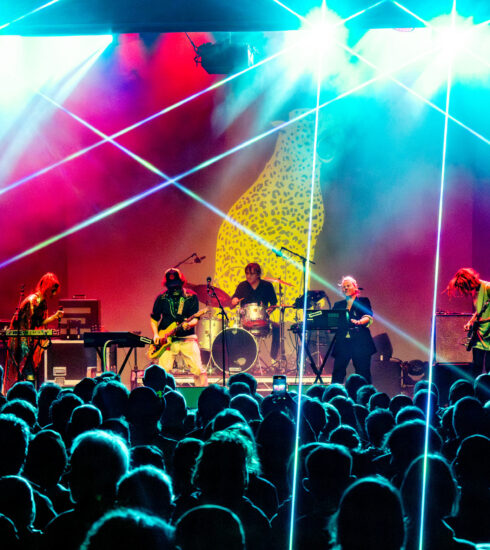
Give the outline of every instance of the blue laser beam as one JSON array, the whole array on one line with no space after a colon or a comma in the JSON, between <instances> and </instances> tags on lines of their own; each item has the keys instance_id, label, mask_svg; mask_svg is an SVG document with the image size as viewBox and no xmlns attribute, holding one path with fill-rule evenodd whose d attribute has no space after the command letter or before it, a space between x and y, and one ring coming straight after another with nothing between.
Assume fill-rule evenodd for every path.
<instances>
[{"instance_id":1,"label":"blue laser beam","mask_svg":"<svg viewBox=\"0 0 490 550\"><path fill-rule=\"evenodd\" d=\"M438 211L436 249L434 271L434 290L433 297L429 365L429 389L432 385L435 338L435 325L438 289L438 284L440 261L440 251L443 213L444 199L444 190L446 167L447 144L450 100L452 81L452 57L451 55L448 65L445 113L443 142L442 153L442 160L440 184L440 191ZM419 541L419 550L423 550L424 543L425 523L425 515L427 496L428 463L430 423L432 403L431 393L429 390L427 401L425 433L424 452L424 459L421 502ZM456 12L456 0L453 0L452 13L452 25L454 28Z\"/></svg>"},{"instance_id":2,"label":"blue laser beam","mask_svg":"<svg viewBox=\"0 0 490 550\"><path fill-rule=\"evenodd\" d=\"M52 0L22 15L14 19L13 20L2 25L0 25L0 31L36 13L60 1L61 0Z\"/></svg>"},{"instance_id":3,"label":"blue laser beam","mask_svg":"<svg viewBox=\"0 0 490 550\"><path fill-rule=\"evenodd\" d=\"M311 242L313 215L315 181L317 157L317 151L321 88L321 71L323 59L323 51L320 47L318 58L315 120L312 159L312 167L310 191L310 200L307 244L305 270L303 294L304 295L303 306L303 317L304 321L302 327L300 360L299 367L298 392L297 401L296 428L294 450L293 481L291 503L290 528L289 539L289 550L293 550L294 544L294 534L297 494L298 470L298 458L300 437L301 421L302 398L303 380L305 361L306 331L307 292L309 287L310 274ZM325 13L326 7L325 0L322 1L322 20L325 21Z\"/></svg>"}]
</instances>

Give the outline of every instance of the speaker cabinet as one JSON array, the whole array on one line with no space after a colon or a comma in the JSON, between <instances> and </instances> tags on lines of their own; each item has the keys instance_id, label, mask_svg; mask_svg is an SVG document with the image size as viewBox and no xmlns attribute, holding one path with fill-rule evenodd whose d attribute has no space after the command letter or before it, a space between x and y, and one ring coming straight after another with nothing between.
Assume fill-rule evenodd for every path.
<instances>
[{"instance_id":1,"label":"speaker cabinet","mask_svg":"<svg viewBox=\"0 0 490 550\"><path fill-rule=\"evenodd\" d=\"M85 348L83 340L52 340L52 344L44 353L44 382L52 381L64 386L74 386L83 378L87 376L89 368L97 369L97 356L95 348Z\"/></svg>"},{"instance_id":2,"label":"speaker cabinet","mask_svg":"<svg viewBox=\"0 0 490 550\"><path fill-rule=\"evenodd\" d=\"M435 339L435 363L466 363L472 361L472 353L467 351L465 346L466 334L463 328L465 324L470 318L472 314L458 313L453 313L449 314L436 314Z\"/></svg>"}]
</instances>

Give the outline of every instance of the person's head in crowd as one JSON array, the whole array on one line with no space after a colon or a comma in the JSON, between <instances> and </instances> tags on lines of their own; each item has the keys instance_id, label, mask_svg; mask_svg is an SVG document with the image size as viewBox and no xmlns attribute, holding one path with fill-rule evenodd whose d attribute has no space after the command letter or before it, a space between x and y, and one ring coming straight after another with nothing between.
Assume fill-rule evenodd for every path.
<instances>
[{"instance_id":1,"label":"person's head in crowd","mask_svg":"<svg viewBox=\"0 0 490 550\"><path fill-rule=\"evenodd\" d=\"M460 399L464 397L474 397L474 392L473 383L468 380L462 379L457 379L451 386L449 392L449 405L453 405Z\"/></svg>"},{"instance_id":2,"label":"person's head in crowd","mask_svg":"<svg viewBox=\"0 0 490 550\"><path fill-rule=\"evenodd\" d=\"M226 408L216 415L213 420L211 426L211 432L214 433L227 428L237 423L247 423L244 417L237 409Z\"/></svg>"},{"instance_id":3,"label":"person's head in crowd","mask_svg":"<svg viewBox=\"0 0 490 550\"><path fill-rule=\"evenodd\" d=\"M44 489L55 487L59 482L66 469L68 459L64 442L59 433L52 430L43 430L34 435L29 444L26 462L23 471L23 475L32 482Z\"/></svg>"},{"instance_id":4,"label":"person's head in crowd","mask_svg":"<svg viewBox=\"0 0 490 550\"><path fill-rule=\"evenodd\" d=\"M11 387L7 393L7 401L11 401L15 399L20 399L26 401L36 408L38 403L37 391L32 383L28 381L21 381L16 383Z\"/></svg>"},{"instance_id":5,"label":"person's head in crowd","mask_svg":"<svg viewBox=\"0 0 490 550\"><path fill-rule=\"evenodd\" d=\"M162 426L167 427L182 427L187 415L187 408L184 396L179 392L172 390L167 390L164 396L165 404L165 408L161 417Z\"/></svg>"},{"instance_id":6,"label":"person's head in crowd","mask_svg":"<svg viewBox=\"0 0 490 550\"><path fill-rule=\"evenodd\" d=\"M426 416L427 412L428 404L430 398L430 404L431 422L437 422L437 414L439 406L438 403L438 396L435 392L431 392L425 389L421 389L414 394L413 405L423 411Z\"/></svg>"},{"instance_id":7,"label":"person's head in crowd","mask_svg":"<svg viewBox=\"0 0 490 550\"><path fill-rule=\"evenodd\" d=\"M454 405L453 418L453 427L458 439L462 440L467 437L478 434L488 436L490 436L490 428L487 416L480 402L475 397L463 397Z\"/></svg>"},{"instance_id":8,"label":"person's head in crowd","mask_svg":"<svg viewBox=\"0 0 490 550\"><path fill-rule=\"evenodd\" d=\"M418 407L411 405L412 406L407 406L401 409L397 414L395 418L396 424L401 424L408 421L415 420L420 420L425 421L425 412Z\"/></svg>"},{"instance_id":9,"label":"person's head in crowd","mask_svg":"<svg viewBox=\"0 0 490 550\"><path fill-rule=\"evenodd\" d=\"M373 411L378 408L383 409L389 409L390 399L387 393L381 392L375 392L369 399L368 406L369 412Z\"/></svg>"},{"instance_id":10,"label":"person's head in crowd","mask_svg":"<svg viewBox=\"0 0 490 550\"><path fill-rule=\"evenodd\" d=\"M137 445L130 448L130 456L131 468L134 469L143 466L152 466L161 470L166 471L166 466L163 451L155 445Z\"/></svg>"},{"instance_id":11,"label":"person's head in crowd","mask_svg":"<svg viewBox=\"0 0 490 550\"><path fill-rule=\"evenodd\" d=\"M360 431L360 435L365 438L364 428L366 419L370 412L368 408L359 404L355 403L354 406L354 411Z\"/></svg>"},{"instance_id":12,"label":"person's head in crowd","mask_svg":"<svg viewBox=\"0 0 490 550\"><path fill-rule=\"evenodd\" d=\"M330 400L330 404L334 406L338 411L340 415L342 424L346 424L356 429L358 429L357 419L354 408L354 402L350 398L342 396L336 396Z\"/></svg>"},{"instance_id":13,"label":"person's head in crowd","mask_svg":"<svg viewBox=\"0 0 490 550\"><path fill-rule=\"evenodd\" d=\"M27 534L32 528L36 511L35 503L32 489L30 484L22 477L15 475L0 477L0 513L8 517L14 524L20 536L21 542L23 534Z\"/></svg>"},{"instance_id":14,"label":"person's head in crowd","mask_svg":"<svg viewBox=\"0 0 490 550\"><path fill-rule=\"evenodd\" d=\"M120 375L112 371L105 371L98 375L95 379L96 385L104 383L110 381L114 381L121 382Z\"/></svg>"},{"instance_id":15,"label":"person's head in crowd","mask_svg":"<svg viewBox=\"0 0 490 550\"><path fill-rule=\"evenodd\" d=\"M490 373L483 373L476 377L474 381L474 395L483 405L490 400Z\"/></svg>"},{"instance_id":16,"label":"person's head in crowd","mask_svg":"<svg viewBox=\"0 0 490 550\"><path fill-rule=\"evenodd\" d=\"M368 407L370 397L378 391L372 384L368 384L360 387L357 392L355 402L361 405Z\"/></svg>"},{"instance_id":17,"label":"person's head in crowd","mask_svg":"<svg viewBox=\"0 0 490 550\"><path fill-rule=\"evenodd\" d=\"M163 392L159 395L162 395L166 391L167 381L167 375L165 369L157 364L152 364L145 369L143 379L143 385L152 389L156 392Z\"/></svg>"},{"instance_id":18,"label":"person's head in crowd","mask_svg":"<svg viewBox=\"0 0 490 550\"><path fill-rule=\"evenodd\" d=\"M230 408L234 409L241 413L248 423L255 420L260 421L262 417L260 411L259 405L255 399L250 395L243 394L239 394L232 398L230 402Z\"/></svg>"},{"instance_id":19,"label":"person's head in crowd","mask_svg":"<svg viewBox=\"0 0 490 550\"><path fill-rule=\"evenodd\" d=\"M366 431L369 440L372 445L377 448L382 448L386 434L392 430L395 424L395 420L391 412L386 409L374 409L368 416L365 423Z\"/></svg>"},{"instance_id":20,"label":"person's head in crowd","mask_svg":"<svg viewBox=\"0 0 490 550\"><path fill-rule=\"evenodd\" d=\"M439 392L438 388L434 382L433 381L430 385L428 380L423 379L418 381L417 381L414 387L413 395L415 396L419 391L423 390L430 391L435 393L437 397L437 403L439 400Z\"/></svg>"},{"instance_id":21,"label":"person's head in crowd","mask_svg":"<svg viewBox=\"0 0 490 550\"><path fill-rule=\"evenodd\" d=\"M441 416L439 432L444 441L448 441L455 438L455 434L452 422L453 422L453 418L454 406L449 406L444 409Z\"/></svg>"},{"instance_id":22,"label":"person's head in crowd","mask_svg":"<svg viewBox=\"0 0 490 550\"><path fill-rule=\"evenodd\" d=\"M2 542L2 548L6 550L20 550L20 543L17 530L12 520L4 514L0 514L0 539Z\"/></svg>"},{"instance_id":23,"label":"person's head in crowd","mask_svg":"<svg viewBox=\"0 0 490 550\"><path fill-rule=\"evenodd\" d=\"M329 440L330 443L335 444L342 445L351 450L355 451L360 450L361 446L361 441L359 436L356 430L352 426L346 425L341 425L330 433Z\"/></svg>"},{"instance_id":24,"label":"person's head in crowd","mask_svg":"<svg viewBox=\"0 0 490 550\"><path fill-rule=\"evenodd\" d=\"M298 499L301 499L301 494L306 492L303 482L304 478L307 476L306 465L306 460L309 454L315 449L325 444L323 443L315 442L302 445L298 448L297 462L293 452L290 456L287 465L287 480L289 489L291 494L293 487L295 477L294 472L297 467L296 478L296 487L298 494Z\"/></svg>"},{"instance_id":25,"label":"person's head in crowd","mask_svg":"<svg viewBox=\"0 0 490 550\"><path fill-rule=\"evenodd\" d=\"M111 548L118 549L129 549L140 548L146 550L174 550L174 529L169 523L157 517L145 513L140 510L134 510L121 508L109 512L96 522L90 529L80 550L107 550Z\"/></svg>"},{"instance_id":26,"label":"person's head in crowd","mask_svg":"<svg viewBox=\"0 0 490 550\"><path fill-rule=\"evenodd\" d=\"M351 485L345 492L341 500L337 517L337 539L342 550L400 550L404 545L405 531L401 501L398 491L387 481L381 478L371 478L367 477L360 480Z\"/></svg>"},{"instance_id":27,"label":"person's head in crowd","mask_svg":"<svg viewBox=\"0 0 490 550\"><path fill-rule=\"evenodd\" d=\"M259 475L261 472L261 463L257 451L255 439L251 429L246 423L242 423L238 424L235 424L226 429L216 433L211 436L210 439L231 440L235 441L243 447L246 453L246 466L248 474L255 474Z\"/></svg>"},{"instance_id":28,"label":"person's head in crowd","mask_svg":"<svg viewBox=\"0 0 490 550\"><path fill-rule=\"evenodd\" d=\"M44 382L39 390L38 399L38 422L41 428L51 423L50 408L52 403L58 396L61 390L60 386L52 382Z\"/></svg>"},{"instance_id":29,"label":"person's head in crowd","mask_svg":"<svg viewBox=\"0 0 490 550\"><path fill-rule=\"evenodd\" d=\"M346 379L345 384L345 388L349 397L355 402L357 397L357 392L361 386L368 385L367 380L361 374L353 373Z\"/></svg>"},{"instance_id":30,"label":"person's head in crowd","mask_svg":"<svg viewBox=\"0 0 490 550\"><path fill-rule=\"evenodd\" d=\"M116 486L123 475L127 472L129 465L129 451L121 437L99 430L84 433L77 437L72 445L70 463L69 481L72 498L79 506L96 507L103 510L112 505L116 494Z\"/></svg>"},{"instance_id":31,"label":"person's head in crowd","mask_svg":"<svg viewBox=\"0 0 490 550\"><path fill-rule=\"evenodd\" d=\"M98 428L102 422L102 416L98 408L89 404L84 404L74 409L71 415L67 428L67 434L70 440L74 439L83 432Z\"/></svg>"},{"instance_id":32,"label":"person's head in crowd","mask_svg":"<svg viewBox=\"0 0 490 550\"><path fill-rule=\"evenodd\" d=\"M457 486L450 467L442 456L430 453L425 461L424 456L420 456L413 460L405 474L401 488L401 492L404 509L410 523L417 525L420 520L421 497L420 492L423 477L425 475L426 492L430 500L429 505L425 507L426 524L429 528L427 532L430 534L430 525L434 523L457 513L458 495ZM427 470L428 475L424 474Z\"/></svg>"},{"instance_id":33,"label":"person's head in crowd","mask_svg":"<svg viewBox=\"0 0 490 550\"><path fill-rule=\"evenodd\" d=\"M296 413L297 406L292 392L287 392L283 395L269 394L261 401L260 408L261 414L264 418L273 412L282 412L292 419L296 419Z\"/></svg>"},{"instance_id":34,"label":"person's head in crowd","mask_svg":"<svg viewBox=\"0 0 490 550\"><path fill-rule=\"evenodd\" d=\"M205 443L197 460L194 478L194 483L201 492L205 500L212 500L218 504L224 503L239 502L242 498L248 485L248 474L246 466L246 452L243 446L233 438L227 437L223 434L219 433Z\"/></svg>"},{"instance_id":35,"label":"person's head in crowd","mask_svg":"<svg viewBox=\"0 0 490 550\"><path fill-rule=\"evenodd\" d=\"M294 447L295 435L295 425L292 419L286 414L278 410L270 412L262 421L257 431L256 440L262 463L264 463L264 459L271 460L276 464L283 460L288 460Z\"/></svg>"},{"instance_id":36,"label":"person's head in crowd","mask_svg":"<svg viewBox=\"0 0 490 550\"><path fill-rule=\"evenodd\" d=\"M80 398L71 392L65 393L60 392L58 398L52 402L50 409L50 415L52 422L52 429L60 433L63 438L65 438L67 434L67 426L72 413L75 408L84 404L81 398Z\"/></svg>"},{"instance_id":37,"label":"person's head in crowd","mask_svg":"<svg viewBox=\"0 0 490 550\"><path fill-rule=\"evenodd\" d=\"M321 432L320 437L321 440L328 440L329 434L341 424L341 419L340 414L334 406L329 403L324 403L324 407L326 415L326 421L325 426Z\"/></svg>"},{"instance_id":38,"label":"person's head in crowd","mask_svg":"<svg viewBox=\"0 0 490 550\"><path fill-rule=\"evenodd\" d=\"M26 422L11 414L0 414L0 449L3 449L0 453L0 476L13 475L17 475L23 467L26 458L30 432Z\"/></svg>"},{"instance_id":39,"label":"person's head in crowd","mask_svg":"<svg viewBox=\"0 0 490 550\"><path fill-rule=\"evenodd\" d=\"M128 404L129 391L122 383L116 380L108 380L110 381L98 383L94 391L92 402L101 412L104 420L111 418L118 418L123 417L126 412L127 402Z\"/></svg>"},{"instance_id":40,"label":"person's head in crowd","mask_svg":"<svg viewBox=\"0 0 490 550\"><path fill-rule=\"evenodd\" d=\"M197 459L204 444L201 440L195 438L187 437L178 442L174 451L172 471L175 490L177 495L185 493L189 493L193 491L192 478Z\"/></svg>"},{"instance_id":41,"label":"person's head in crowd","mask_svg":"<svg viewBox=\"0 0 490 550\"><path fill-rule=\"evenodd\" d=\"M257 389L257 380L250 373L245 372L241 373L236 373L230 376L228 380L228 385L230 386L236 382L246 383L249 387L251 396L255 394Z\"/></svg>"},{"instance_id":42,"label":"person's head in crowd","mask_svg":"<svg viewBox=\"0 0 490 550\"><path fill-rule=\"evenodd\" d=\"M144 466L132 470L124 475L119 482L117 488L117 501L120 506L141 510L147 513L155 515L167 521L171 520L174 507L173 502L174 498L171 479L166 473L152 466Z\"/></svg>"},{"instance_id":43,"label":"person's head in crowd","mask_svg":"<svg viewBox=\"0 0 490 550\"><path fill-rule=\"evenodd\" d=\"M230 402L230 397L228 389L216 384L209 384L201 393L198 399L198 415L202 426L206 426L218 413L228 407Z\"/></svg>"},{"instance_id":44,"label":"person's head in crowd","mask_svg":"<svg viewBox=\"0 0 490 550\"><path fill-rule=\"evenodd\" d=\"M0 410L0 414L12 414L25 421L28 425L31 431L35 429L37 424L37 411L35 407L30 403L24 400L20 399L12 399L14 400L7 401Z\"/></svg>"},{"instance_id":45,"label":"person's head in crowd","mask_svg":"<svg viewBox=\"0 0 490 550\"><path fill-rule=\"evenodd\" d=\"M176 523L176 545L181 550L213 550L217 549L236 550L245 550L245 535L241 521L233 512L226 508L215 505L203 505L192 509L183 514Z\"/></svg>"},{"instance_id":46,"label":"person's head in crowd","mask_svg":"<svg viewBox=\"0 0 490 550\"><path fill-rule=\"evenodd\" d=\"M490 439L482 435L474 435L464 439L459 446L453 466L459 485L463 487L481 488L486 492L490 486L490 470L488 466L490 463Z\"/></svg>"},{"instance_id":47,"label":"person's head in crowd","mask_svg":"<svg viewBox=\"0 0 490 550\"><path fill-rule=\"evenodd\" d=\"M105 420L100 424L99 428L104 431L110 433L114 434L122 438L129 448L131 440L130 432L130 428L129 424L127 420L123 418L114 418Z\"/></svg>"},{"instance_id":48,"label":"person's head in crowd","mask_svg":"<svg viewBox=\"0 0 490 550\"><path fill-rule=\"evenodd\" d=\"M229 385L229 389L230 397L232 398L240 394L251 395L250 388L250 386L246 383L237 381L232 384Z\"/></svg>"},{"instance_id":49,"label":"person's head in crowd","mask_svg":"<svg viewBox=\"0 0 490 550\"><path fill-rule=\"evenodd\" d=\"M310 398L312 399L316 399L320 401L322 401L324 390L325 392L325 386L320 384L316 384L311 386L306 390L305 395Z\"/></svg>"},{"instance_id":50,"label":"person's head in crowd","mask_svg":"<svg viewBox=\"0 0 490 550\"><path fill-rule=\"evenodd\" d=\"M322 503L327 503L327 508L330 513L334 513L337 509L342 495L348 485L354 481L352 474L352 457L349 450L345 446L333 444L321 444L312 450L308 455L305 462L306 476L303 481L304 488L314 496L315 500Z\"/></svg>"},{"instance_id":51,"label":"person's head in crowd","mask_svg":"<svg viewBox=\"0 0 490 550\"><path fill-rule=\"evenodd\" d=\"M326 417L325 406L321 401L307 397L305 397L303 401L302 408L303 413L314 431L316 438L324 428L326 423Z\"/></svg>"},{"instance_id":52,"label":"person's head in crowd","mask_svg":"<svg viewBox=\"0 0 490 550\"><path fill-rule=\"evenodd\" d=\"M167 372L166 375L166 379L167 389L174 390L178 389L177 388L175 378L171 373Z\"/></svg>"},{"instance_id":53,"label":"person's head in crowd","mask_svg":"<svg viewBox=\"0 0 490 550\"><path fill-rule=\"evenodd\" d=\"M395 426L387 436L385 440L385 447L391 452L391 464L396 470L394 482L398 486L400 485L406 470L412 461L419 456L424 453L426 434L426 427L425 422L418 420L412 420ZM428 432L428 448L430 452L440 452L442 445L442 439L434 428L430 426Z\"/></svg>"},{"instance_id":54,"label":"person's head in crowd","mask_svg":"<svg viewBox=\"0 0 490 550\"><path fill-rule=\"evenodd\" d=\"M396 416L401 409L407 406L411 406L413 403L411 398L407 395L402 394L398 394L391 398L389 407L388 407L394 418L396 418Z\"/></svg>"},{"instance_id":55,"label":"person's head in crowd","mask_svg":"<svg viewBox=\"0 0 490 550\"><path fill-rule=\"evenodd\" d=\"M85 377L76 384L73 390L74 394L81 398L85 404L91 403L96 384L95 380L93 378Z\"/></svg>"},{"instance_id":56,"label":"person's head in crowd","mask_svg":"<svg viewBox=\"0 0 490 550\"><path fill-rule=\"evenodd\" d=\"M322 398L322 401L327 403L331 401L334 397L339 396L348 397L347 389L343 385L338 383L334 383L325 387Z\"/></svg>"},{"instance_id":57,"label":"person's head in crowd","mask_svg":"<svg viewBox=\"0 0 490 550\"><path fill-rule=\"evenodd\" d=\"M129 395L126 412L126 418L132 425L144 427L148 427L157 426L161 416L165 409L165 399L158 396L154 390L149 387L142 386L133 389Z\"/></svg>"}]
</instances>

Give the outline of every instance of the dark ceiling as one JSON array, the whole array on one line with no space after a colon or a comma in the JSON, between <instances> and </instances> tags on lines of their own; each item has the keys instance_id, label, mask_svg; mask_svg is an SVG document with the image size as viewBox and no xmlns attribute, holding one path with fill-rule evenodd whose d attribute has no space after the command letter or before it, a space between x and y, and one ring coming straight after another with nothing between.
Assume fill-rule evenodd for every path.
<instances>
[{"instance_id":1,"label":"dark ceiling","mask_svg":"<svg viewBox=\"0 0 490 550\"><path fill-rule=\"evenodd\" d=\"M39 9L50 0L16 0L2 3L0 11L0 34L35 35L100 34L145 32L220 31L257 31L290 30L299 28L299 19L272 0L59 0ZM417 21L389 0L379 2L373 8L353 19L352 24L364 29L389 27L400 28L420 26ZM403 0L402 4L426 20L451 11L452 0ZM457 0L457 12L464 17L474 16L476 23L490 19L490 0ZM329 0L327 6L345 19L373 5L373 0ZM283 0L284 4L301 15L306 15L312 8L320 5L320 0Z\"/></svg>"}]
</instances>

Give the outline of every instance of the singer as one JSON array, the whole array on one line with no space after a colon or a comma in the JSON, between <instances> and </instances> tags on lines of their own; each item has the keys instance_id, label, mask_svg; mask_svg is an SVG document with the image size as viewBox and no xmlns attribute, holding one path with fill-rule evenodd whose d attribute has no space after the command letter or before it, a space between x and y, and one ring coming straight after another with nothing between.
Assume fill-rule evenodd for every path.
<instances>
[{"instance_id":1,"label":"singer","mask_svg":"<svg viewBox=\"0 0 490 550\"><path fill-rule=\"evenodd\" d=\"M10 323L10 329L19 330L33 330L42 328L63 316L63 312L60 308L52 315L48 316L47 300L53 297L58 293L60 286L59 280L55 274L48 272L41 277L33 293L29 294L20 304ZM13 337L9 339L4 384L4 395L12 385L21 380L29 380L35 384L44 349L50 344L39 338L25 337Z\"/></svg>"},{"instance_id":2,"label":"singer","mask_svg":"<svg viewBox=\"0 0 490 550\"><path fill-rule=\"evenodd\" d=\"M151 325L154 343L157 345L168 338L167 334L176 324L180 326L172 337L169 348L159 357L159 364L167 371L171 371L176 359L180 356L193 375L195 386L208 386L206 369L202 365L199 347L195 330L198 321L197 317L187 321L190 317L198 312L199 306L197 295L191 290L184 287L186 279L179 269L170 268L165 273L162 283L167 290L156 297L151 315Z\"/></svg>"}]
</instances>

